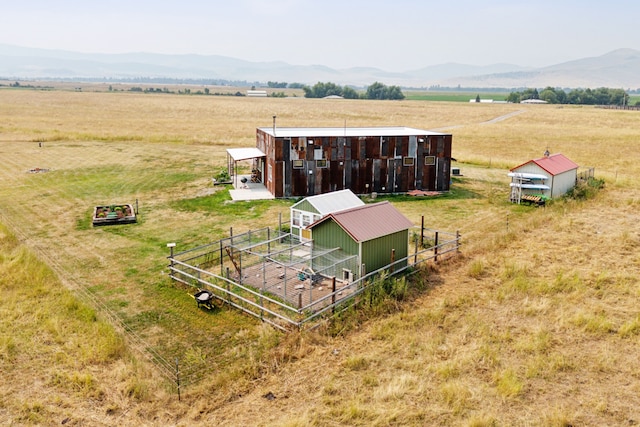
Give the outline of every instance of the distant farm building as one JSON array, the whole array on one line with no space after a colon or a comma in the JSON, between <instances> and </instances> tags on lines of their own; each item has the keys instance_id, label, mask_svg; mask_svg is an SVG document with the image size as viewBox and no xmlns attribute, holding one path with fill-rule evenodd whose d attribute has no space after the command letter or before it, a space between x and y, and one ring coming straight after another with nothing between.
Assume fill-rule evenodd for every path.
<instances>
[{"instance_id":1,"label":"distant farm building","mask_svg":"<svg viewBox=\"0 0 640 427\"><path fill-rule=\"evenodd\" d=\"M266 90L247 90L247 96L250 97L267 97L267 93Z\"/></svg>"},{"instance_id":2,"label":"distant farm building","mask_svg":"<svg viewBox=\"0 0 640 427\"><path fill-rule=\"evenodd\" d=\"M578 165L563 155L559 154L551 155L547 154L541 158L529 161L511 169L508 175L511 177L511 201L519 203L523 200L530 200L529 196L538 197L544 199L550 199L562 196L576 186Z\"/></svg>"},{"instance_id":3,"label":"distant farm building","mask_svg":"<svg viewBox=\"0 0 640 427\"><path fill-rule=\"evenodd\" d=\"M303 241L310 241L310 232L307 227L330 213L336 212L364 205L364 202L354 194L351 190L346 189L342 190L308 197L292 205L290 209L291 213L290 216L291 220L290 229L291 234Z\"/></svg>"},{"instance_id":4,"label":"distant farm building","mask_svg":"<svg viewBox=\"0 0 640 427\"><path fill-rule=\"evenodd\" d=\"M257 149L265 155L257 161L260 176L268 191L276 197L304 197L346 189L351 189L355 194L386 193L405 193L412 190L449 191L452 135L405 127L339 128L278 128L274 127L257 128Z\"/></svg>"}]
</instances>

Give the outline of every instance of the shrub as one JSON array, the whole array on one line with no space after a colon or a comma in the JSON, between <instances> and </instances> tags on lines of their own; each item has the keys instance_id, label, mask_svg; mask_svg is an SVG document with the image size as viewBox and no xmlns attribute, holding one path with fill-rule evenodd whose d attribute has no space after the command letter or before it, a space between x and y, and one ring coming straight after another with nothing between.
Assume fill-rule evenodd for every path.
<instances>
[{"instance_id":1,"label":"shrub","mask_svg":"<svg viewBox=\"0 0 640 427\"><path fill-rule=\"evenodd\" d=\"M218 174L214 177L217 182L227 182L231 180L231 177L226 169L221 169Z\"/></svg>"},{"instance_id":2,"label":"shrub","mask_svg":"<svg viewBox=\"0 0 640 427\"><path fill-rule=\"evenodd\" d=\"M566 197L571 199L582 200L590 199L596 196L599 190L604 187L604 179L598 179L593 177L589 177L586 181L579 181L574 188L567 192Z\"/></svg>"}]
</instances>

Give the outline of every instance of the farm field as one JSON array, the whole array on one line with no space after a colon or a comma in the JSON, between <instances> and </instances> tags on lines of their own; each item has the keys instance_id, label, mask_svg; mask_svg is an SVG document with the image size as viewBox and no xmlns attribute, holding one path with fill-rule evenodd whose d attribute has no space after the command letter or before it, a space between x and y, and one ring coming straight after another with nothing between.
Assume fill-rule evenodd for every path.
<instances>
[{"instance_id":1,"label":"farm field","mask_svg":"<svg viewBox=\"0 0 640 427\"><path fill-rule=\"evenodd\" d=\"M465 90L459 91L447 91L429 90L413 91L409 90L405 92L406 100L434 101L457 102L470 102L471 99L475 100L478 95L485 100L504 101L510 93L508 92L503 92L469 91Z\"/></svg>"},{"instance_id":2,"label":"farm field","mask_svg":"<svg viewBox=\"0 0 640 427\"><path fill-rule=\"evenodd\" d=\"M632 425L640 423L640 311L636 304L640 293L640 212L640 193L636 181L640 173L640 115L636 112L583 107L410 101L401 102L192 96L160 94L17 90L0 89L0 254L1 281L0 357L3 382L0 386L0 419L4 424L139 425L544 425ZM285 335L225 307L200 311L186 289L169 282L166 269L169 241L183 251L249 229L276 225L279 214L286 220L291 200L231 202L226 190L210 181L226 164L226 148L255 147L255 127L271 125L275 114L278 126L409 126L453 133L453 154L463 175L454 179L451 194L435 198L389 197L390 201L418 225L423 214L428 228L462 232L463 254L414 277L427 281L427 291L385 315L377 315L335 335L323 330ZM565 154L580 165L596 167L596 176L606 180L605 189L591 199L559 201L542 210L509 204L507 170L548 150ZM90 218L94 206L139 202L138 224L92 228ZM183 376L180 401L172 378L176 358ZM99 336L108 337L89 346L81 345Z\"/></svg>"}]
</instances>

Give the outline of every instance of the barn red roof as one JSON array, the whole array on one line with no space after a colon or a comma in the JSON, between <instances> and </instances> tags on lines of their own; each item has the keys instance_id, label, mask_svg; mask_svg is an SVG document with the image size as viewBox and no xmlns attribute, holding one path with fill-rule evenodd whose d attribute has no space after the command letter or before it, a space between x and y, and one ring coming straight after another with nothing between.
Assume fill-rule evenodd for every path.
<instances>
[{"instance_id":1,"label":"barn red roof","mask_svg":"<svg viewBox=\"0 0 640 427\"><path fill-rule=\"evenodd\" d=\"M521 167L530 163L534 163L535 164L553 176L578 168L579 166L562 154L555 154L547 157L531 160L511 169L513 171Z\"/></svg>"},{"instance_id":2,"label":"barn red roof","mask_svg":"<svg viewBox=\"0 0 640 427\"><path fill-rule=\"evenodd\" d=\"M411 228L414 224L387 201L371 204L353 208L330 214L310 225L311 229L319 224L332 219L357 242L363 242Z\"/></svg>"}]
</instances>

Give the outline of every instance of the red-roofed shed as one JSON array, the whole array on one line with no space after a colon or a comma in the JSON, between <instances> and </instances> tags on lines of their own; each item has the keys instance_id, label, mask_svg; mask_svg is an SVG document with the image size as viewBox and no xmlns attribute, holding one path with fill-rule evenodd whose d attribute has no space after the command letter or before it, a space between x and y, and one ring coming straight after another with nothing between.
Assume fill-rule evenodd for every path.
<instances>
[{"instance_id":1,"label":"red-roofed shed","mask_svg":"<svg viewBox=\"0 0 640 427\"><path fill-rule=\"evenodd\" d=\"M563 195L575 186L577 178L577 170L579 166L574 162L562 154L545 155L540 158L531 160L511 169L509 174L512 178L511 186L512 190L512 201L515 192L521 192L521 194L540 194L549 198L555 198Z\"/></svg>"}]
</instances>

